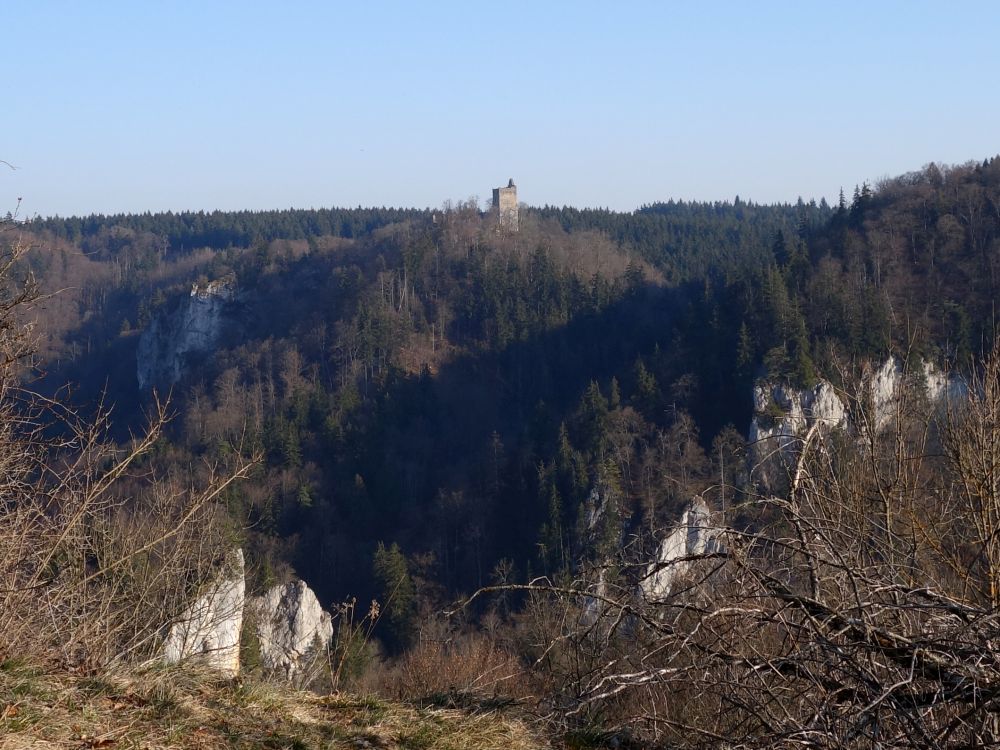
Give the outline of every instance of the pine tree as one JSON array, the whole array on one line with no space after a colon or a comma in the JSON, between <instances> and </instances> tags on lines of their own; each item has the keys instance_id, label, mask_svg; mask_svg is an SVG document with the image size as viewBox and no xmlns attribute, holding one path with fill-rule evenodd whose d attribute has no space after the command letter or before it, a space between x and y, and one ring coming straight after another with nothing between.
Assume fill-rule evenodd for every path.
<instances>
[{"instance_id":1,"label":"pine tree","mask_svg":"<svg viewBox=\"0 0 1000 750\"><path fill-rule=\"evenodd\" d=\"M388 548L380 541L375 553L373 563L373 573L380 590L383 604L383 618L386 622L389 645L396 651L404 650L412 641L416 630L416 593L413 581L409 573L407 561L399 546L395 542Z\"/></svg>"}]
</instances>

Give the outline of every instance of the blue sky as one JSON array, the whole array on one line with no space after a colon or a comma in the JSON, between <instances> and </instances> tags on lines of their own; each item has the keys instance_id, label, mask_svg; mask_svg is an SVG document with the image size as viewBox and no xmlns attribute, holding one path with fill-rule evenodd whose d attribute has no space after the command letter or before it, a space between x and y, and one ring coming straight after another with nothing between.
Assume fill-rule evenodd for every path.
<instances>
[{"instance_id":1,"label":"blue sky","mask_svg":"<svg viewBox=\"0 0 1000 750\"><path fill-rule=\"evenodd\" d=\"M1000 153L1000 3L992 2L548 2L459 3L49 2L42 0L4 8L1 58L6 84L0 120L0 157L19 169L0 168L0 213L13 210L20 196L22 216L135 211L382 205L437 207L447 200L487 199L491 188L514 176L525 203L628 208L668 198L779 201L837 196L837 189L919 168L929 161L959 163Z\"/></svg>"}]
</instances>

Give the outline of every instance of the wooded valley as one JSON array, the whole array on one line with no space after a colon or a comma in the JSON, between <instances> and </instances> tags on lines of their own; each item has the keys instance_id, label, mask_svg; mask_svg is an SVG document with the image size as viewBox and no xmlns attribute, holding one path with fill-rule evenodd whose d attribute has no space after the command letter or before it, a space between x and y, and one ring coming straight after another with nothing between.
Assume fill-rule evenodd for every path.
<instances>
[{"instance_id":1,"label":"wooded valley","mask_svg":"<svg viewBox=\"0 0 1000 750\"><path fill-rule=\"evenodd\" d=\"M340 685L458 701L477 691L516 702L574 736L669 746L859 745L981 746L997 739L998 675L993 643L1000 570L1000 453L996 303L1000 281L1000 157L959 166L934 165L842 195L838 204L654 203L631 212L524 206L518 232L502 231L472 200L429 211L380 208L124 215L7 221L3 241L27 248L8 268L8 289L30 277L39 294L19 316L39 336L30 361L15 376L39 398L73 406L81 420L105 410L109 436L123 446L167 400L164 423L111 492L119 499L143 496L153 476L210 488L212 543L243 547L251 589L302 577L339 619ZM773 384L803 395L828 384L845 406L843 431L810 421L778 463L780 480L763 476L767 457L750 441L751 425L781 425L792 407L767 393ZM663 591L645 591L663 541L698 497L714 531L677 560L692 564ZM907 386L891 400L892 419L875 418L869 390L874 373L891 356ZM936 404L912 377L924 367L961 386L961 398ZM235 466L244 479L217 485L208 467ZM59 424L46 427L45 439L76 445Z\"/></svg>"}]
</instances>

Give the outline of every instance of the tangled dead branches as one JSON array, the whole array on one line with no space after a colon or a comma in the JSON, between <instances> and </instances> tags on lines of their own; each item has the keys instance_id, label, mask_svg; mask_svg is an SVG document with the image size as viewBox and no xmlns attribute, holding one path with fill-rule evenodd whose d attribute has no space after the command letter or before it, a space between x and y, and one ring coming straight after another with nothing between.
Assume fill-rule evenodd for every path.
<instances>
[{"instance_id":1,"label":"tangled dead branches","mask_svg":"<svg viewBox=\"0 0 1000 750\"><path fill-rule=\"evenodd\" d=\"M12 657L103 667L116 661L144 659L155 652L160 626L176 613L210 573L225 545L220 541L226 528L216 500L248 472L252 462L237 456L229 466L207 465L192 473L197 478L153 477L143 462L161 435L169 416L165 404L154 403L146 431L122 446L108 439L108 411L100 408L95 416L86 419L62 401L34 393L23 385L34 343L30 312L38 291L23 261L27 248L17 240L0 245L0 542L0 660Z\"/></svg>"},{"instance_id":2,"label":"tangled dead branches","mask_svg":"<svg viewBox=\"0 0 1000 750\"><path fill-rule=\"evenodd\" d=\"M522 588L531 598L522 622L548 718L564 726L587 722L624 731L646 743L677 747L987 747L1000 743L1000 367L1000 347L970 376L963 398L935 407L916 388L900 396L887 428L848 435L813 428L802 439L783 495L758 494L724 518L715 513L709 531L716 541L711 549L661 564L684 567L667 595L648 597L638 583L652 572L647 560L624 553L621 558L569 585L538 581ZM855 396L850 407L860 413L867 405Z\"/></svg>"}]
</instances>

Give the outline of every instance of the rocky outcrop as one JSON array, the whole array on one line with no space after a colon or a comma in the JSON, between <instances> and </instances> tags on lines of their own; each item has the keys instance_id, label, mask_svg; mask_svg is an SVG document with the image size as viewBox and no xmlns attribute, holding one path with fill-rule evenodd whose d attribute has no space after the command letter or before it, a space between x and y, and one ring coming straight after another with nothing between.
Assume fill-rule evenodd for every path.
<instances>
[{"instance_id":1,"label":"rocky outcrop","mask_svg":"<svg viewBox=\"0 0 1000 750\"><path fill-rule=\"evenodd\" d=\"M678 581L687 575L697 561L692 557L722 551L719 528L713 524L711 511L702 496L696 496L685 508L677 525L660 543L656 561L648 565L640 584L641 592L647 601L662 601L668 597Z\"/></svg>"},{"instance_id":2,"label":"rocky outcrop","mask_svg":"<svg viewBox=\"0 0 1000 750\"><path fill-rule=\"evenodd\" d=\"M213 581L177 619L168 629L162 651L163 661L169 664L194 661L228 676L236 676L240 670L240 646L243 627L250 627L259 649L260 665L268 675L292 680L304 672L313 658L329 648L333 633L332 617L321 606L313 591L301 579L273 587L262 596L247 600L245 593L245 571L243 551L238 549L231 552Z\"/></svg>"},{"instance_id":3,"label":"rocky outcrop","mask_svg":"<svg viewBox=\"0 0 1000 750\"><path fill-rule=\"evenodd\" d=\"M890 357L878 367L869 369L862 377L860 395L855 398L869 416L869 420L856 425L857 411L853 417L847 403L830 383L822 381L812 388L799 391L787 384L761 380L754 385L754 415L749 431L750 457L755 479L758 483L773 488L779 475L794 461L800 440L814 424L827 429L853 430L862 433L873 425L876 432L886 429L894 419L904 385L910 379L923 388L930 404L945 404L966 394L965 383L959 378L945 373L929 362L922 362L908 374L898 358Z\"/></svg>"},{"instance_id":4,"label":"rocky outcrop","mask_svg":"<svg viewBox=\"0 0 1000 750\"><path fill-rule=\"evenodd\" d=\"M785 450L814 423L818 422L829 427L842 428L847 424L847 408L831 384L823 381L810 390L798 391L786 384L759 381L754 388L754 417L751 424L749 437L751 444L768 443L768 450Z\"/></svg>"},{"instance_id":5,"label":"rocky outcrop","mask_svg":"<svg viewBox=\"0 0 1000 750\"><path fill-rule=\"evenodd\" d=\"M903 365L896 357L890 357L883 364L870 378L869 388L876 430L883 430L892 419L898 400L900 389L904 381Z\"/></svg>"},{"instance_id":6,"label":"rocky outcrop","mask_svg":"<svg viewBox=\"0 0 1000 750\"><path fill-rule=\"evenodd\" d=\"M608 594L607 577L607 567L601 567L596 580L586 586L589 595L584 598L581 616L581 625L590 626L594 624L602 614L606 612L608 608L606 600Z\"/></svg>"},{"instance_id":7,"label":"rocky outcrop","mask_svg":"<svg viewBox=\"0 0 1000 750\"><path fill-rule=\"evenodd\" d=\"M923 364L924 383L927 397L931 403L944 405L958 401L966 397L969 391L967 382L961 378L944 372L935 367L930 363Z\"/></svg>"},{"instance_id":8,"label":"rocky outcrop","mask_svg":"<svg viewBox=\"0 0 1000 750\"><path fill-rule=\"evenodd\" d=\"M189 357L212 350L217 344L230 313L230 307L236 298L235 278L231 276L202 285L194 283L190 293L171 314L156 315L140 337L137 352L137 377L140 390L144 391L158 385L167 386L175 384L183 375Z\"/></svg>"},{"instance_id":9,"label":"rocky outcrop","mask_svg":"<svg viewBox=\"0 0 1000 750\"><path fill-rule=\"evenodd\" d=\"M237 549L230 554L216 578L181 615L170 627L163 648L163 658L166 663L178 663L190 660L195 660L228 676L236 676L240 669L239 650L245 599L244 559L242 550Z\"/></svg>"},{"instance_id":10,"label":"rocky outcrop","mask_svg":"<svg viewBox=\"0 0 1000 750\"><path fill-rule=\"evenodd\" d=\"M610 560L623 543L623 525L619 508L618 490L605 478L599 480L592 488L582 508L584 525L582 540L584 547L592 552L597 559ZM607 594L607 567L602 565L599 569L598 578L589 584L588 588L595 596L585 597L581 622L585 625L592 625L606 608L606 603L602 600Z\"/></svg>"},{"instance_id":11,"label":"rocky outcrop","mask_svg":"<svg viewBox=\"0 0 1000 750\"><path fill-rule=\"evenodd\" d=\"M323 610L313 591L302 581L297 580L273 587L264 595L251 600L249 608L259 650L261 665L267 673L292 680L303 672L316 656L328 649L333 635L333 626L330 614Z\"/></svg>"}]
</instances>

